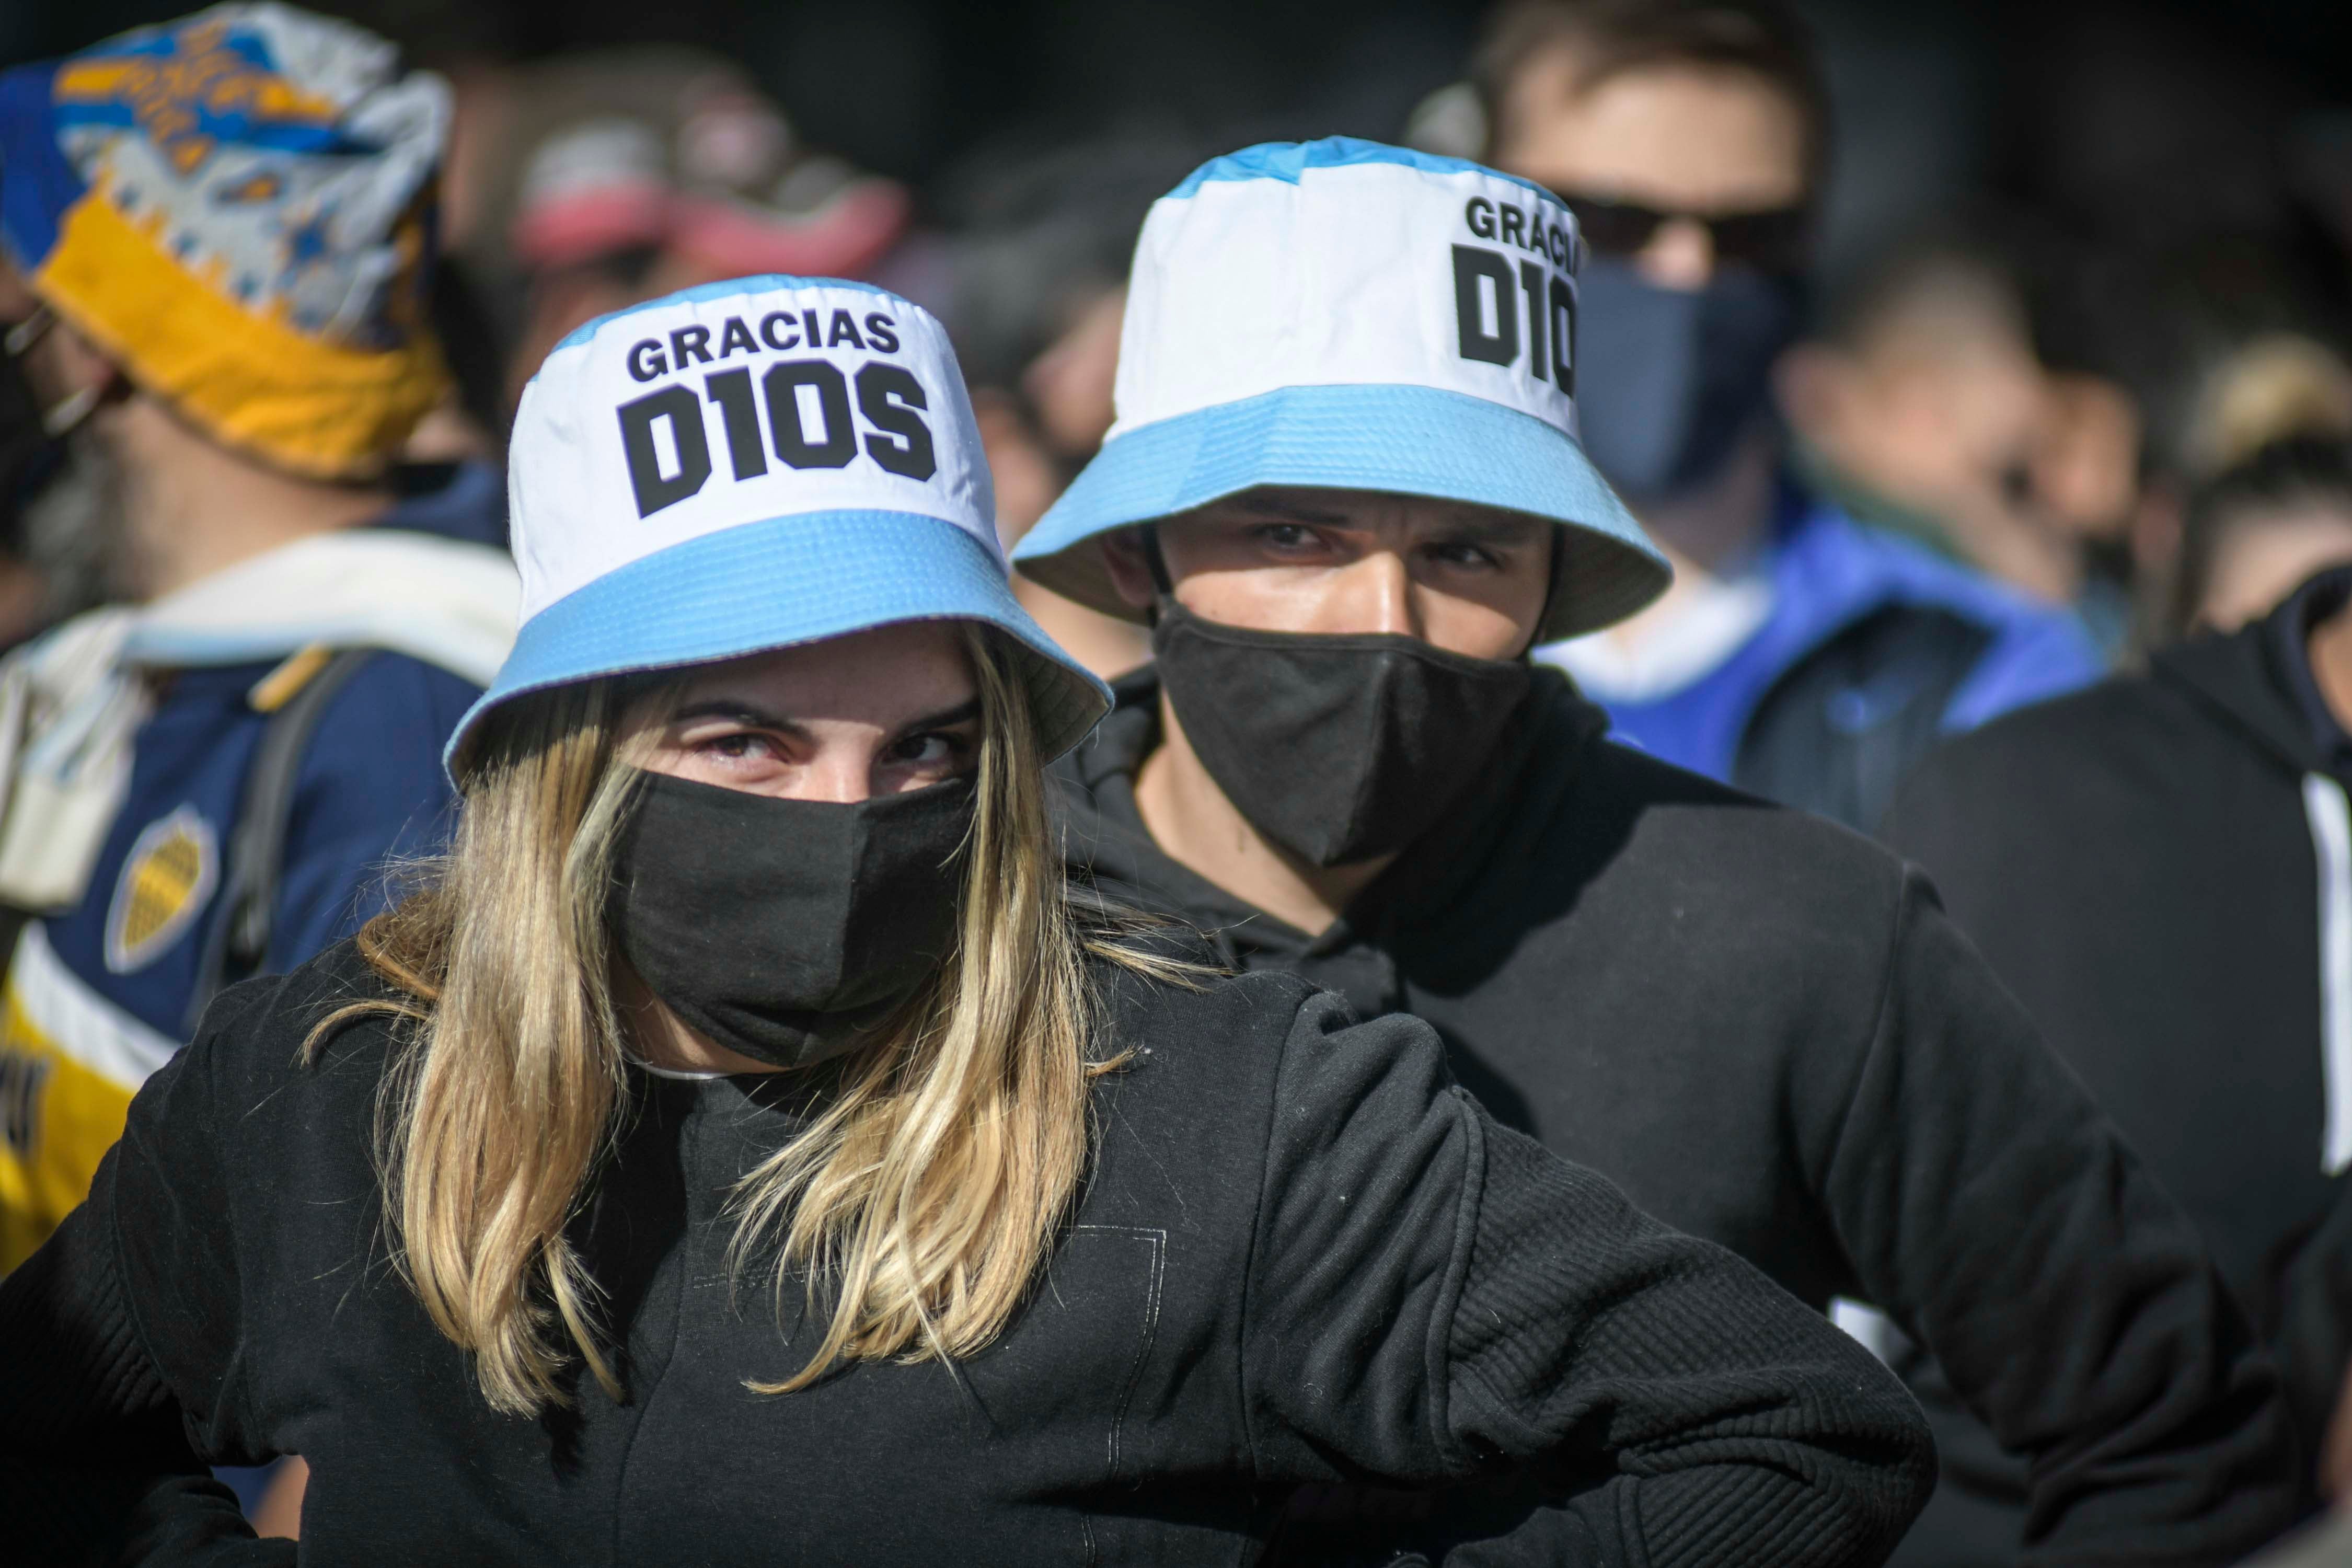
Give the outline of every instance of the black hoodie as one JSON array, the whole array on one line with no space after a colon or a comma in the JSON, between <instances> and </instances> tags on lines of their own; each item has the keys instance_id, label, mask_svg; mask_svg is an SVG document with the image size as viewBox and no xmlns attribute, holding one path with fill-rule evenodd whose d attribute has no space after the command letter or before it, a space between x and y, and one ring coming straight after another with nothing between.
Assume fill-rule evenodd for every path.
<instances>
[{"instance_id":1,"label":"black hoodie","mask_svg":"<svg viewBox=\"0 0 2352 1568\"><path fill-rule=\"evenodd\" d=\"M358 998L399 1000L345 942L294 973L226 992L196 1042L146 1082L86 1205L0 1290L0 1551L8 1563L293 1563L293 1543L254 1544L195 1467L299 1451L311 1466L299 1561L337 1564L1164 1564L1247 1563L1292 1486L1344 1476L1432 1480L1538 1463L1580 1480L1540 1560L1604 1568L1877 1563L1927 1490L1927 1439L1900 1384L1736 1258L1644 1219L1605 1183L1494 1125L1446 1078L1438 1044L1409 1018L1357 1024L1335 1000L1279 974L1176 984L1095 962L1102 1019L1090 1174L1029 1300L992 1343L953 1363L856 1362L787 1396L755 1394L745 1381L790 1374L815 1342L800 1281L767 1289L761 1261L735 1267L738 1182L806 1128L824 1079L800 1073L681 1081L630 1071L630 1103L571 1226L625 1397L610 1398L570 1360L564 1405L530 1419L491 1410L466 1352L438 1331L386 1244L377 1136L383 1096L406 1043L380 1015L346 1023L303 1065L304 1043L329 1013Z\"/></svg>"},{"instance_id":2,"label":"black hoodie","mask_svg":"<svg viewBox=\"0 0 2352 1568\"><path fill-rule=\"evenodd\" d=\"M1202 879L1161 853L1141 826L1132 776L1158 741L1157 681L1149 668L1119 683L1119 704L1093 740L1062 763L1072 862L1110 899L1177 912L1213 934L1237 968L1289 970L1343 994L1367 1016L1410 1010L1437 1026L1456 1076L1500 1119L1608 1174L1652 1215L1742 1253L1816 1309L1839 1294L1872 1301L1938 1351L1969 1400L2033 1467L2028 1563L2226 1563L2282 1529L2293 1508L2291 1437L2274 1380L2187 1218L2149 1176L1940 910L1927 885L1878 847L1832 824L1764 804L1602 740L1603 717L1548 670L1474 792L1322 934L1311 938Z\"/></svg>"},{"instance_id":3,"label":"black hoodie","mask_svg":"<svg viewBox=\"0 0 2352 1568\"><path fill-rule=\"evenodd\" d=\"M2202 1229L2217 1260L2277 1346L2308 1453L2313 1453L2343 1375L2352 1321L2352 1203L2342 1171L2352 1156L2352 844L2345 832L2348 743L2315 697L2305 647L2309 629L2352 596L2352 570L2316 577L2263 624L2158 652L2148 672L2011 717L1952 744L1914 775L1886 826L1888 840L1934 871L1956 919ZM1948 1464L1970 1440L1938 1415ZM2331 925L2342 943L2332 964L2321 959Z\"/></svg>"}]
</instances>

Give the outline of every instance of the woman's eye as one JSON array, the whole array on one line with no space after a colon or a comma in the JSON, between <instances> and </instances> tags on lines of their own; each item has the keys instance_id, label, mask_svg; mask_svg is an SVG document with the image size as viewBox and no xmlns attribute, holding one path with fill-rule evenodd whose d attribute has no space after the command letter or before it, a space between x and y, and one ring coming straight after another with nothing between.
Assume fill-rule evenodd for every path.
<instances>
[{"instance_id":1,"label":"woman's eye","mask_svg":"<svg viewBox=\"0 0 2352 1568\"><path fill-rule=\"evenodd\" d=\"M900 763L917 766L952 769L961 765L970 754L971 742L964 737L943 731L905 737L893 749L893 760Z\"/></svg>"},{"instance_id":2,"label":"woman's eye","mask_svg":"<svg viewBox=\"0 0 2352 1568\"><path fill-rule=\"evenodd\" d=\"M1497 569L1501 563L1497 557L1483 547L1468 543L1444 543L1431 546L1429 552L1433 558L1449 566L1485 569Z\"/></svg>"},{"instance_id":3,"label":"woman's eye","mask_svg":"<svg viewBox=\"0 0 2352 1568\"><path fill-rule=\"evenodd\" d=\"M763 736L747 732L736 732L712 738L698 744L698 749L708 754L730 761L762 760L772 753L773 749Z\"/></svg>"}]
</instances>

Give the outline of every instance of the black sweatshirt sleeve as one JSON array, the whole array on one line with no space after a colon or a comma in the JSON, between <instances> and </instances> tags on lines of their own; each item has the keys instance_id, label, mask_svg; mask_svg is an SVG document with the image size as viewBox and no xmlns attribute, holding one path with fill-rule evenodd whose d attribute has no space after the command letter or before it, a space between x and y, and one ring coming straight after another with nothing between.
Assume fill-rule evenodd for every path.
<instances>
[{"instance_id":1,"label":"black sweatshirt sleeve","mask_svg":"<svg viewBox=\"0 0 2352 1568\"><path fill-rule=\"evenodd\" d=\"M293 1542L257 1542L233 1495L212 1478L187 1442L179 1408L142 1345L124 1295L110 1236L111 1156L89 1201L75 1210L36 1256L0 1285L0 1485L8 1548L24 1561L59 1564L255 1564L292 1563Z\"/></svg>"},{"instance_id":2,"label":"black sweatshirt sleeve","mask_svg":"<svg viewBox=\"0 0 2352 1568\"><path fill-rule=\"evenodd\" d=\"M62 1564L280 1564L295 1561L294 1542L256 1540L233 1495L214 1479L190 1443L184 1408L151 1352L124 1270L124 1250L153 1237L142 1226L126 1237L120 1195L126 1165L136 1173L152 1170L133 1133L153 1134L161 1108L168 1104L180 1122L173 1138L184 1154L209 1139L208 1119L185 1083L188 1052L183 1052L134 1100L131 1132L102 1161L89 1196L27 1263L0 1282L0 1502L10 1560ZM149 1312L178 1313L196 1331L225 1329L219 1302L200 1279L150 1279ZM217 1212L200 1230L216 1247L223 1228ZM202 1190L208 1185L202 1164L183 1173Z\"/></svg>"},{"instance_id":3,"label":"black sweatshirt sleeve","mask_svg":"<svg viewBox=\"0 0 2352 1568\"><path fill-rule=\"evenodd\" d=\"M1575 1479L1574 1493L1507 1541L1485 1543L1477 1562L1633 1564L1844 1564L1879 1562L1926 1499L1933 1465L1925 1428L1908 1394L1865 1352L1727 1251L1669 1231L1634 1211L1610 1184L1495 1123L1447 1078L1439 1044L1424 1025L1402 1015L1355 1026L1338 999L1316 995L1299 1012L1282 1064L1250 1280L1243 1355L1259 1463L1272 1474L1427 1483L1534 1466Z\"/></svg>"},{"instance_id":4,"label":"black sweatshirt sleeve","mask_svg":"<svg viewBox=\"0 0 2352 1568\"><path fill-rule=\"evenodd\" d=\"M2292 1514L2293 1438L2274 1373L2210 1262L2196 1227L2134 1155L1940 908L1923 878L1909 874L1897 916L1878 1032L1847 1095L1816 1097L1807 1145L1822 1152L1822 1190L1865 1297L1934 1351L1954 1389L2008 1449L2031 1462L2023 1564L2232 1562L2282 1529Z\"/></svg>"}]
</instances>

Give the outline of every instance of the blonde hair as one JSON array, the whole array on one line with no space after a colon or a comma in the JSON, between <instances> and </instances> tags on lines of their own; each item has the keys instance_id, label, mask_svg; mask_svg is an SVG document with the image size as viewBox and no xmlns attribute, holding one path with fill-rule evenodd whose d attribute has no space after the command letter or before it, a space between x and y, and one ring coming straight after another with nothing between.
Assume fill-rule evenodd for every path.
<instances>
[{"instance_id":1,"label":"blonde hair","mask_svg":"<svg viewBox=\"0 0 2352 1568\"><path fill-rule=\"evenodd\" d=\"M628 721L661 698L608 679L516 700L473 763L454 846L430 886L362 930L362 954L406 1000L355 1002L320 1022L308 1049L355 1016L395 1013L400 1043L378 1109L379 1165L395 1258L439 1331L473 1356L481 1390L494 1409L526 1415L565 1401L561 1378L574 1354L615 1398L623 1392L602 1342L598 1287L565 1234L619 1128L628 1092L604 910L614 849L651 729ZM740 1275L771 1250L780 1308L787 1275L805 1273L813 1321L824 1288L833 1299L823 1338L795 1374L751 1388L775 1394L804 1387L839 1361L965 1357L1000 1333L1020 1304L1073 1202L1088 1155L1087 1097L1095 1026L1087 953L1181 982L1186 968L1121 947L1108 924L1081 927L1049 837L1043 763L1019 673L986 633L967 632L984 721L959 940L951 956L873 1043L847 1061L822 1112L738 1184L730 1263Z\"/></svg>"},{"instance_id":2,"label":"blonde hair","mask_svg":"<svg viewBox=\"0 0 2352 1568\"><path fill-rule=\"evenodd\" d=\"M2190 462L2200 474L2210 478L2248 460L2268 445L2302 436L2339 440L2352 437L2352 367L2336 353L2312 339L2292 333L2273 333L2247 342L2225 358L2207 377L2197 400L2189 440Z\"/></svg>"}]
</instances>

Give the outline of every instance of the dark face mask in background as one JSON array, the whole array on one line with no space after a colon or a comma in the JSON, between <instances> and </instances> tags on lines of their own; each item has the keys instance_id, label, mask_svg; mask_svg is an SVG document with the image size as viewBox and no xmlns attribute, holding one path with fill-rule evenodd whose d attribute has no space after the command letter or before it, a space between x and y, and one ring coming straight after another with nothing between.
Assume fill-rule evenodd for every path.
<instances>
[{"instance_id":1,"label":"dark face mask in background","mask_svg":"<svg viewBox=\"0 0 2352 1568\"><path fill-rule=\"evenodd\" d=\"M45 587L39 618L51 623L114 598L136 595L125 527L127 482L120 462L86 424L61 436L45 427L45 413L17 359L0 353L0 560L20 563L38 573ZM33 628L26 626L0 626L0 646Z\"/></svg>"},{"instance_id":2,"label":"dark face mask in background","mask_svg":"<svg viewBox=\"0 0 2352 1568\"><path fill-rule=\"evenodd\" d=\"M1645 281L1628 260L1595 256L1580 274L1576 377L1581 440L1587 454L1614 487L1636 503L1701 486L1718 476L1740 439L1770 406L1770 369L1801 326L1801 288L1794 281L1740 266L1720 269L1705 288L1694 291L1664 288Z\"/></svg>"},{"instance_id":3,"label":"dark face mask in background","mask_svg":"<svg viewBox=\"0 0 2352 1568\"><path fill-rule=\"evenodd\" d=\"M26 556L27 517L33 507L66 469L68 458L66 442L45 429L38 399L17 356L0 353L0 551L20 560Z\"/></svg>"},{"instance_id":4,"label":"dark face mask in background","mask_svg":"<svg viewBox=\"0 0 2352 1568\"><path fill-rule=\"evenodd\" d=\"M1267 838L1318 867L1346 866L1401 850L1434 825L1482 772L1531 679L1524 660L1484 660L1448 653L1406 635L1293 635L1237 628L1202 620L1163 595L1153 635L1155 666L1174 712L1202 764L1237 809Z\"/></svg>"},{"instance_id":5,"label":"dark face mask in background","mask_svg":"<svg viewBox=\"0 0 2352 1568\"><path fill-rule=\"evenodd\" d=\"M616 850L609 918L616 946L651 991L693 1028L718 1045L779 1068L819 1063L857 1047L945 963L955 945L963 872L962 847L973 822L976 788L968 778L854 804L781 799L649 773Z\"/></svg>"}]
</instances>

